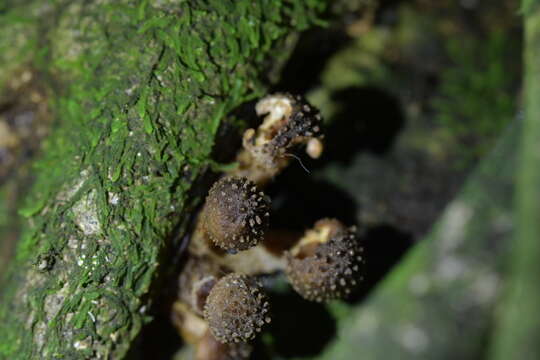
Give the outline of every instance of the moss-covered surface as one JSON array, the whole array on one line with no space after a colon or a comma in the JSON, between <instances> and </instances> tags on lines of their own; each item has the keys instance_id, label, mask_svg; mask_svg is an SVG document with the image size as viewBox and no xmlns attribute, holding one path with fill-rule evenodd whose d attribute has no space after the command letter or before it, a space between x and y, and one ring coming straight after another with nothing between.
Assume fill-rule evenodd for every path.
<instances>
[{"instance_id":1,"label":"moss-covered surface","mask_svg":"<svg viewBox=\"0 0 540 360\"><path fill-rule=\"evenodd\" d=\"M14 2L3 7L0 17L2 72L0 76L1 90L14 68L28 64L45 73L51 90L49 105L55 119L54 129L44 145L44 156L33 168L38 175L32 191L20 212L27 220L16 256L4 278L0 306L0 357L12 359L46 358L123 358L142 325L149 321L150 291L164 258L175 253L174 244L167 240L172 230L184 222L198 200L189 194L193 183L207 168L216 132L225 115L238 105L263 93L264 85L258 80L277 40L294 30L304 29L315 22L324 5L322 0L289 1L213 0L193 2L181 1L86 1Z\"/></svg>"}]
</instances>

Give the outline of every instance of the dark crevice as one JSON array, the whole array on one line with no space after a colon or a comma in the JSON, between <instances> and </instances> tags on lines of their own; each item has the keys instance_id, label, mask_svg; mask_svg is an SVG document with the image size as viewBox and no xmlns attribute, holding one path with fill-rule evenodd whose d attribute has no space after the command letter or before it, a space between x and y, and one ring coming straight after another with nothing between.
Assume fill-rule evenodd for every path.
<instances>
[{"instance_id":1,"label":"dark crevice","mask_svg":"<svg viewBox=\"0 0 540 360\"><path fill-rule=\"evenodd\" d=\"M308 357L318 355L335 335L336 329L335 320L324 305L306 301L293 291L284 293L269 292L269 298L273 319L266 332L272 336L272 344L270 348L266 348L259 343L251 359L265 359L270 351L281 358Z\"/></svg>"}]
</instances>

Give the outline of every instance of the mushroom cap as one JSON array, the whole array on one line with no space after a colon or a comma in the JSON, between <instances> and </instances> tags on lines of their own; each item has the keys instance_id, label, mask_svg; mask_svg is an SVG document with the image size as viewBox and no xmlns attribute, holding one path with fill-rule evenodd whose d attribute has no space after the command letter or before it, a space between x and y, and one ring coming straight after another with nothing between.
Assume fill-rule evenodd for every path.
<instances>
[{"instance_id":1,"label":"mushroom cap","mask_svg":"<svg viewBox=\"0 0 540 360\"><path fill-rule=\"evenodd\" d=\"M271 143L276 148L282 149L283 151L292 145L300 143L306 143L309 139L321 137L321 125L322 119L318 110L307 102L303 97L286 94L293 104L288 120L279 129L277 133L272 139Z\"/></svg>"},{"instance_id":2,"label":"mushroom cap","mask_svg":"<svg viewBox=\"0 0 540 360\"><path fill-rule=\"evenodd\" d=\"M302 96L285 93L277 93L263 98L257 103L256 110L258 115L268 114L256 134L254 130L245 134L246 140L252 139L255 146L250 149L256 158L267 166L275 166L276 161L284 155L290 147L296 144L306 144L313 140L308 151L309 155L316 158L321 155L323 147L321 140L321 125L322 119L318 110L307 102Z\"/></svg>"},{"instance_id":3,"label":"mushroom cap","mask_svg":"<svg viewBox=\"0 0 540 360\"><path fill-rule=\"evenodd\" d=\"M290 282L295 290L303 297L308 300L320 302L344 298L356 288L363 278L364 258L363 249L355 232L355 227L347 228L337 220L325 219L317 222L313 229L307 231L305 235L296 246L286 253L286 273Z\"/></svg>"},{"instance_id":4,"label":"mushroom cap","mask_svg":"<svg viewBox=\"0 0 540 360\"><path fill-rule=\"evenodd\" d=\"M212 289L206 301L204 312L204 316L208 323L213 336L219 341L223 343L231 343L246 342L254 338L264 324L271 322L268 313L268 303L262 288L254 278L248 276L233 273L221 278Z\"/></svg>"},{"instance_id":5,"label":"mushroom cap","mask_svg":"<svg viewBox=\"0 0 540 360\"><path fill-rule=\"evenodd\" d=\"M264 193L259 191L254 183L244 178L224 177L215 183L210 190L205 202L203 227L205 232L215 245L230 253L245 250L256 245L263 237L269 222L270 200Z\"/></svg>"}]
</instances>

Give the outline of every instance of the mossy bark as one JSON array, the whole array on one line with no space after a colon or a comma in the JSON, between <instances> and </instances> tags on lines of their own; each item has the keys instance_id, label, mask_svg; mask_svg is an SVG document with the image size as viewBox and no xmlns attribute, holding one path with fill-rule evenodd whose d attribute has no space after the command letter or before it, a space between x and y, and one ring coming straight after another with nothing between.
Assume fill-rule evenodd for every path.
<instances>
[{"instance_id":1,"label":"mossy bark","mask_svg":"<svg viewBox=\"0 0 540 360\"><path fill-rule=\"evenodd\" d=\"M293 31L302 30L315 23L324 6L324 0L290 0L124 1L36 1L7 3L0 13L0 62L3 68L0 74L0 89L5 89L15 68L24 66L44 74L49 88L48 104L54 119L53 130L43 147L43 156L35 165L36 181L20 214L27 218L15 257L3 279L0 309L0 357L12 359L85 358L122 358L143 325L150 320L151 290L166 258L176 251L170 236L174 229L182 229L190 212L198 202L191 188L211 163L210 155L217 131L226 114L240 104L263 94L264 86L260 79L269 58L280 54L273 52L277 41Z\"/></svg>"}]
</instances>

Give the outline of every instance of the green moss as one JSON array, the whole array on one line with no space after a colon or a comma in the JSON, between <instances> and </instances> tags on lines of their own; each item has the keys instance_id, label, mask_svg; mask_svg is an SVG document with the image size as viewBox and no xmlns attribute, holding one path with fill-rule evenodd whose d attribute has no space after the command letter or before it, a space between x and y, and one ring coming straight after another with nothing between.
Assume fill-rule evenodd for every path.
<instances>
[{"instance_id":1,"label":"green moss","mask_svg":"<svg viewBox=\"0 0 540 360\"><path fill-rule=\"evenodd\" d=\"M198 200L189 194L192 185L211 163L210 154L219 125L228 112L243 102L262 94L265 88L258 79L276 41L294 29L301 30L313 23L325 4L322 0L291 1L249 0L234 1L212 0L196 2L176 1L153 6L147 1L91 1L56 1L45 6L38 0L0 16L0 30L12 31L8 20L26 12L28 26L41 29L38 39L24 38L32 53L42 52L34 65L53 78L56 90L50 102L59 124L43 146L45 155L35 166L37 180L21 214L28 217L28 226L22 237L16 260L7 276L0 306L0 356L12 359L51 358L123 357L142 326L150 320L146 312L151 303L146 300L164 259L175 251L174 244L166 240L176 225L183 224Z\"/></svg>"}]
</instances>

